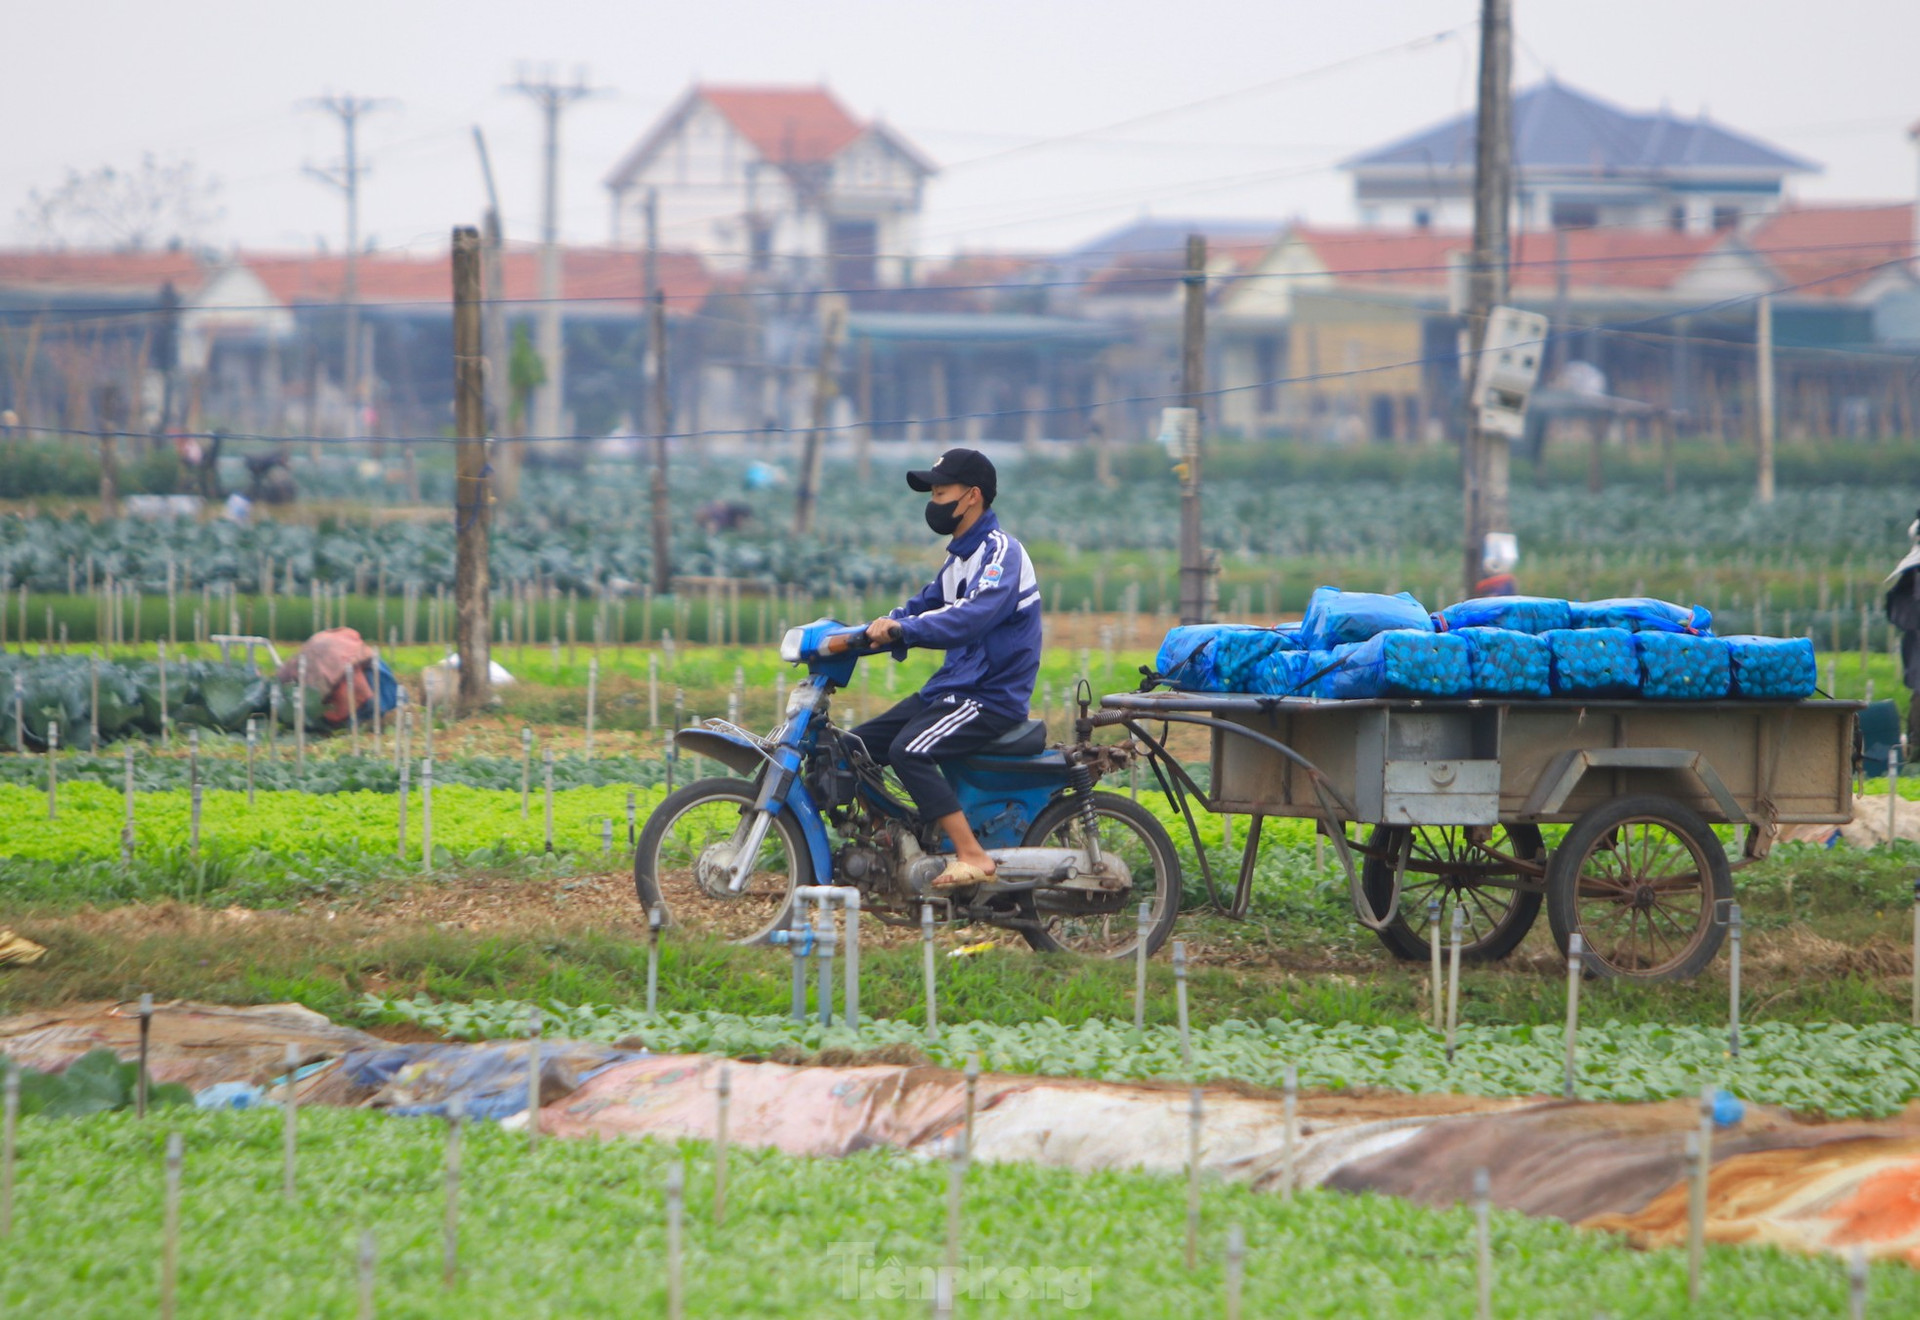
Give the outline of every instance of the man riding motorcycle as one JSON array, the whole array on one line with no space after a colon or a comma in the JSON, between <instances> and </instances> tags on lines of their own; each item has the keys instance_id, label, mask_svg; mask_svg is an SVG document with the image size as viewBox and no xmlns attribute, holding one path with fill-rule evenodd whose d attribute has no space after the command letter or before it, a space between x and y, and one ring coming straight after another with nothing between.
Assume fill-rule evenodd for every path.
<instances>
[{"instance_id":1,"label":"man riding motorcycle","mask_svg":"<svg viewBox=\"0 0 1920 1320\"><path fill-rule=\"evenodd\" d=\"M907 472L908 487L931 496L924 513L930 530L950 537L946 562L933 581L902 605L867 626L873 645L894 647L897 660L911 646L947 651L944 663L921 690L851 731L878 764L892 766L923 818L937 821L954 845L954 856L932 886L939 891L978 885L993 876L996 865L980 845L936 761L967 756L1027 720L1041 655L1041 599L1034 568L1020 544L1003 530L991 508L997 491L997 474L989 458L974 449L956 448L945 452L932 468Z\"/></svg>"}]
</instances>

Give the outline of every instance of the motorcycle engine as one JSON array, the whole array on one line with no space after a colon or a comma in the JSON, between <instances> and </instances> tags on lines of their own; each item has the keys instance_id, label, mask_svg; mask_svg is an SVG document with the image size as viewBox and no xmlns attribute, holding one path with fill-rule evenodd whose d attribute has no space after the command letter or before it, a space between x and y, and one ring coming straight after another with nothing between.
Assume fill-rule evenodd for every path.
<instances>
[{"instance_id":1,"label":"motorcycle engine","mask_svg":"<svg viewBox=\"0 0 1920 1320\"><path fill-rule=\"evenodd\" d=\"M865 843L844 844L834 855L834 875L843 881L867 890L884 878L889 867L888 854L881 848Z\"/></svg>"}]
</instances>

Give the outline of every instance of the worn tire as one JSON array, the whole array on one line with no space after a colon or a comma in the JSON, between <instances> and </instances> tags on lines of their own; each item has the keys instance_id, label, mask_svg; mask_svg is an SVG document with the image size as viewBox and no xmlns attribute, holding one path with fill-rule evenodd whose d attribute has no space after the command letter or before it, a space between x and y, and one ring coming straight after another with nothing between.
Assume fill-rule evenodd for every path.
<instances>
[{"instance_id":1,"label":"worn tire","mask_svg":"<svg viewBox=\"0 0 1920 1320\"><path fill-rule=\"evenodd\" d=\"M1586 969L1593 975L1648 982L1690 978L1704 969L1716 956L1727 929L1718 918L1719 905L1733 899L1732 878L1723 847L1701 815L1672 798L1656 795L1637 795L1606 802L1587 811L1569 829L1548 867L1547 910L1554 936L1564 954L1576 930L1584 936ZM1693 866L1677 874L1680 884L1650 884L1648 875L1632 875L1634 826L1649 840L1640 852L1644 863L1652 872L1664 872L1663 858ZM1640 926L1647 929L1647 956L1638 955ZM1671 837L1670 845L1650 839L1654 828ZM1680 900L1670 913L1660 898L1664 893ZM1608 893L1619 884L1618 898Z\"/></svg>"},{"instance_id":2,"label":"worn tire","mask_svg":"<svg viewBox=\"0 0 1920 1320\"><path fill-rule=\"evenodd\" d=\"M792 862L781 893L777 881L758 897L750 922L727 909L739 900L724 900L704 894L689 878L685 868L661 866L662 847L675 823L703 806L752 808L758 789L748 781L724 776L697 780L669 795L651 812L637 842L634 863L635 888L644 916L656 902L666 905L668 924L722 935L734 943L761 944L791 921L792 891L796 884L813 882L797 870L810 856L798 824L790 810L779 812L768 831L768 842L778 837Z\"/></svg>"},{"instance_id":3,"label":"worn tire","mask_svg":"<svg viewBox=\"0 0 1920 1320\"><path fill-rule=\"evenodd\" d=\"M1483 903L1466 908L1470 919L1477 913L1485 919L1485 929L1475 930L1475 939L1462 941L1462 960L1485 962L1505 958L1520 944L1536 921L1543 900L1540 892L1513 890L1504 911L1494 912ZM1437 877L1429 887L1434 892L1418 897L1419 917L1409 922L1404 891L1402 908L1392 923L1374 932L1394 957L1408 961L1429 961L1431 954L1424 909L1428 897L1441 897L1443 940L1450 929L1449 899L1463 887L1448 886ZM1362 888L1372 912L1383 912L1391 898L1392 868L1381 858L1366 856L1362 870ZM1401 847L1409 828L1422 831L1415 836L1416 856L1421 851L1423 838L1430 849L1437 844L1435 833L1463 829L1455 826L1376 826L1368 847L1374 851ZM1543 848L1542 836L1535 825L1502 826L1516 856L1527 859L1538 858ZM1419 888L1418 872L1410 863L1406 883Z\"/></svg>"},{"instance_id":4,"label":"worn tire","mask_svg":"<svg viewBox=\"0 0 1920 1320\"><path fill-rule=\"evenodd\" d=\"M1035 924L1023 925L1019 930L1033 948L1045 952L1074 952L1115 959L1133 956L1137 945L1137 910L1141 900L1153 904L1147 943L1148 956L1152 956L1168 938L1178 918L1181 889L1180 864L1172 840L1156 817L1131 799L1114 793L1094 792L1094 808L1103 821L1114 822L1133 836L1133 848L1151 860L1155 873L1151 888L1143 888L1136 869L1134 890L1114 897L1115 919L1123 923L1124 939L1093 944L1062 937L1049 927L1046 889L1033 890ZM1054 799L1036 817L1022 841L1028 847L1055 846L1048 837L1071 825L1080 815L1080 796L1071 793ZM1064 918L1056 914L1051 920L1056 924Z\"/></svg>"}]
</instances>

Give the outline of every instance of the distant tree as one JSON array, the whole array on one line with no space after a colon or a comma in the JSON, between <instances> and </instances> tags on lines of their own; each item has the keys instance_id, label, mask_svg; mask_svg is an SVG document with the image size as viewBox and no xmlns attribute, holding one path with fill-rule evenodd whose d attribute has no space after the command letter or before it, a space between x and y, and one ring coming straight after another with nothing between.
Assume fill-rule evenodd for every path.
<instances>
[{"instance_id":1,"label":"distant tree","mask_svg":"<svg viewBox=\"0 0 1920 1320\"><path fill-rule=\"evenodd\" d=\"M524 323L515 326L508 370L510 388L509 421L511 434L524 437L529 404L534 391L546 384L547 376L544 363L534 346L527 327Z\"/></svg>"},{"instance_id":2,"label":"distant tree","mask_svg":"<svg viewBox=\"0 0 1920 1320\"><path fill-rule=\"evenodd\" d=\"M135 168L123 170L107 164L87 173L71 170L64 182L49 192L31 191L19 217L32 242L47 247L88 247L135 251L197 246L207 241L225 210L218 204L219 180L202 175L191 160L163 162L149 152Z\"/></svg>"}]
</instances>

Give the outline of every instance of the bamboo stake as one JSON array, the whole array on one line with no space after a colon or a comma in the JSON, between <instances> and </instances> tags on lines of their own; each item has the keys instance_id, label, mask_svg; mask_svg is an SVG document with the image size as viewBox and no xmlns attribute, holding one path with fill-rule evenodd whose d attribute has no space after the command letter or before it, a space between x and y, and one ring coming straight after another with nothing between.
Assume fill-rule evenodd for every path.
<instances>
[{"instance_id":1,"label":"bamboo stake","mask_svg":"<svg viewBox=\"0 0 1920 1320\"><path fill-rule=\"evenodd\" d=\"M1473 1175L1473 1186L1476 1252L1476 1315L1479 1320L1491 1320L1492 1270L1490 1239L1490 1179L1486 1168L1478 1168Z\"/></svg>"},{"instance_id":2,"label":"bamboo stake","mask_svg":"<svg viewBox=\"0 0 1920 1320\"><path fill-rule=\"evenodd\" d=\"M1454 1058L1457 1028L1461 954L1464 930L1464 912L1459 906L1455 906L1452 915L1452 938L1450 960L1450 978L1447 997L1446 1030L1445 1046L1447 1061L1451 1064Z\"/></svg>"},{"instance_id":3,"label":"bamboo stake","mask_svg":"<svg viewBox=\"0 0 1920 1320\"><path fill-rule=\"evenodd\" d=\"M926 1032L929 1042L938 1040L933 914L932 904L924 902L921 906L921 925L923 956L923 969L926 1011ZM1916 928L1920 931L1920 917L1916 917Z\"/></svg>"},{"instance_id":4,"label":"bamboo stake","mask_svg":"<svg viewBox=\"0 0 1920 1320\"><path fill-rule=\"evenodd\" d=\"M1183 1067L1190 1071L1192 1064L1187 984L1188 969L1185 942L1176 939L1173 944L1172 960L1175 983L1178 1029Z\"/></svg>"},{"instance_id":5,"label":"bamboo stake","mask_svg":"<svg viewBox=\"0 0 1920 1320\"><path fill-rule=\"evenodd\" d=\"M1143 901L1139 907L1137 921L1137 936L1135 960L1134 1028L1137 1033L1143 1032L1147 980L1148 946L1152 922L1150 903Z\"/></svg>"},{"instance_id":6,"label":"bamboo stake","mask_svg":"<svg viewBox=\"0 0 1920 1320\"><path fill-rule=\"evenodd\" d=\"M1429 899L1427 907L1431 972L1430 1002L1432 1027L1437 1033L1443 1028L1443 976L1442 967L1443 945L1441 931L1441 906L1438 899Z\"/></svg>"},{"instance_id":7,"label":"bamboo stake","mask_svg":"<svg viewBox=\"0 0 1920 1320\"><path fill-rule=\"evenodd\" d=\"M1201 1200L1201 1154L1203 1115L1203 1095L1200 1087L1190 1087L1186 1237L1186 1266L1190 1271L1196 1269L1198 1264L1198 1246Z\"/></svg>"},{"instance_id":8,"label":"bamboo stake","mask_svg":"<svg viewBox=\"0 0 1920 1320\"><path fill-rule=\"evenodd\" d=\"M160 1291L160 1312L163 1320L173 1320L176 1312L176 1279L177 1275L181 1182L183 1159L181 1134L168 1133L165 1149L165 1183L163 1221L163 1250Z\"/></svg>"},{"instance_id":9,"label":"bamboo stake","mask_svg":"<svg viewBox=\"0 0 1920 1320\"><path fill-rule=\"evenodd\" d=\"M286 1091L283 1102L283 1198L290 1201L296 1197L297 1141L297 1122L298 1100L295 1074L300 1064L301 1054L297 1046L290 1043L285 1046L283 1063L286 1070Z\"/></svg>"},{"instance_id":10,"label":"bamboo stake","mask_svg":"<svg viewBox=\"0 0 1920 1320\"><path fill-rule=\"evenodd\" d=\"M681 1320L684 1315L684 1291L682 1249L685 1171L683 1163L677 1161L668 1167L666 1178L667 1312L670 1320Z\"/></svg>"},{"instance_id":11,"label":"bamboo stake","mask_svg":"<svg viewBox=\"0 0 1920 1320\"><path fill-rule=\"evenodd\" d=\"M1579 998L1584 969L1583 936L1577 931L1570 935L1567 963L1567 1015L1565 1039L1565 1061L1564 1096L1571 1100L1575 1095Z\"/></svg>"},{"instance_id":12,"label":"bamboo stake","mask_svg":"<svg viewBox=\"0 0 1920 1320\"><path fill-rule=\"evenodd\" d=\"M19 1065L8 1059L4 1084L4 1097L0 1104L0 1239L7 1239L12 1233L16 1153L16 1141L20 1088Z\"/></svg>"},{"instance_id":13,"label":"bamboo stake","mask_svg":"<svg viewBox=\"0 0 1920 1320\"><path fill-rule=\"evenodd\" d=\"M148 1105L151 1019L153 1011L153 999L151 993L142 993L138 1002L139 1036L136 1081L136 1118L145 1119Z\"/></svg>"},{"instance_id":14,"label":"bamboo stake","mask_svg":"<svg viewBox=\"0 0 1920 1320\"><path fill-rule=\"evenodd\" d=\"M725 1222L730 1099L731 1093L730 1062L723 1060L719 1067L716 1089L716 1127L714 1181L714 1222L717 1227Z\"/></svg>"},{"instance_id":15,"label":"bamboo stake","mask_svg":"<svg viewBox=\"0 0 1920 1320\"><path fill-rule=\"evenodd\" d=\"M452 1289L457 1282L459 1266L459 1201L462 1159L462 1130L465 1114L464 1099L457 1095L450 1099L447 1108L448 1124L444 1173L445 1203L443 1224L442 1275L443 1288Z\"/></svg>"},{"instance_id":16,"label":"bamboo stake","mask_svg":"<svg viewBox=\"0 0 1920 1320\"><path fill-rule=\"evenodd\" d=\"M528 1147L530 1154L538 1147L541 1080L540 1051L542 1028L542 1012L537 1006L529 1010L528 1031L529 1057L526 1084L526 1096Z\"/></svg>"},{"instance_id":17,"label":"bamboo stake","mask_svg":"<svg viewBox=\"0 0 1920 1320\"><path fill-rule=\"evenodd\" d=\"M1296 1064L1287 1063L1283 1073L1283 1107L1282 1198L1287 1201L1292 1200L1297 1184L1298 1104L1298 1077Z\"/></svg>"}]
</instances>

